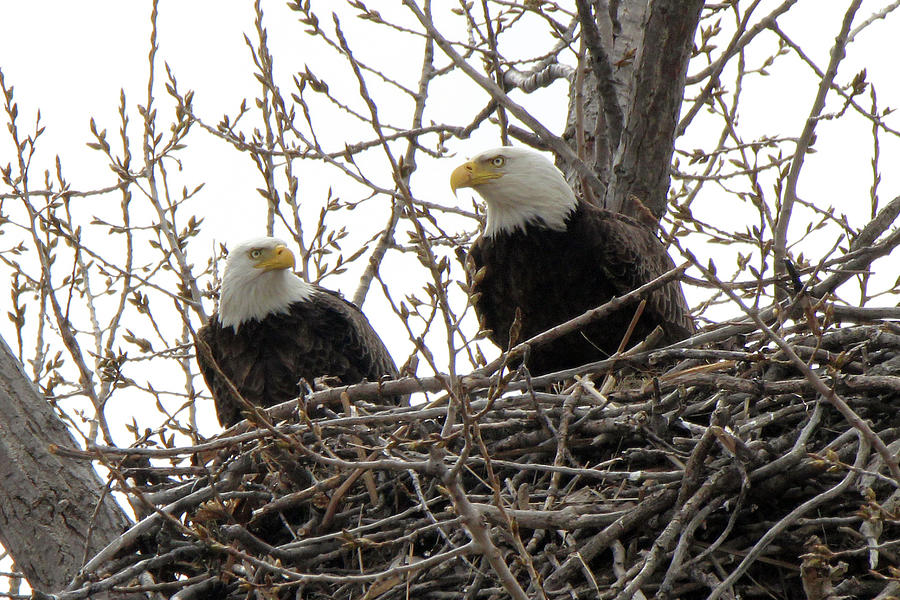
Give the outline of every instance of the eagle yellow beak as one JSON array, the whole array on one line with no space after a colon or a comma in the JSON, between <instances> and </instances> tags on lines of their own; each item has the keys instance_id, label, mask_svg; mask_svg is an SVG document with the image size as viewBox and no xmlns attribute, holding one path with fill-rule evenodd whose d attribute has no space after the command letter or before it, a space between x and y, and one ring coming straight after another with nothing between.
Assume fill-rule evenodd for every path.
<instances>
[{"instance_id":1,"label":"eagle yellow beak","mask_svg":"<svg viewBox=\"0 0 900 600\"><path fill-rule=\"evenodd\" d=\"M473 161L469 161L457 167L451 174L450 179L451 190L455 193L460 188L469 187L473 187L494 179L501 177L502 173L487 169L481 163Z\"/></svg>"},{"instance_id":2,"label":"eagle yellow beak","mask_svg":"<svg viewBox=\"0 0 900 600\"><path fill-rule=\"evenodd\" d=\"M266 256L254 267L269 271L283 269L293 269L295 265L295 258L291 250L284 245L278 245L273 250L266 252Z\"/></svg>"}]
</instances>

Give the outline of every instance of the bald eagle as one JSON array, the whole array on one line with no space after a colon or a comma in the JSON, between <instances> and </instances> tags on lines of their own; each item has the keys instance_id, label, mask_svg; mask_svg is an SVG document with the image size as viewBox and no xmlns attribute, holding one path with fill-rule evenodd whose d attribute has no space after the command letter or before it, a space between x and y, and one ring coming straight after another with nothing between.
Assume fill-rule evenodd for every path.
<instances>
[{"instance_id":1,"label":"bald eagle","mask_svg":"<svg viewBox=\"0 0 900 600\"><path fill-rule=\"evenodd\" d=\"M198 332L197 337L208 345L212 358L246 401L265 408L289 400L300 394L299 380L303 378L310 384L319 376L334 376L344 384L358 383L364 379L376 382L384 376L397 377L398 370L381 340L361 311L334 292L306 282L293 273L294 255L282 241L272 238L261 238L242 243L230 252L223 275L218 312ZM214 398L218 419L222 426L229 427L240 421L243 407L199 346L196 354L200 369Z\"/></svg>"},{"instance_id":2,"label":"bald eagle","mask_svg":"<svg viewBox=\"0 0 900 600\"><path fill-rule=\"evenodd\" d=\"M504 350L509 346L509 331L518 307L522 313L519 343L649 282L675 266L661 243L649 229L627 216L599 208L577 199L561 172L541 154L520 148L504 147L484 151L451 172L451 190L469 187L478 192L486 202L486 222L481 236L472 244L465 262L476 313L483 328L490 330L490 339ZM532 373L548 373L606 358L617 350L637 306L631 305L579 331L533 349L527 363ZM679 282L675 281L651 293L630 343L644 339L657 325L662 326L667 344L689 337L695 328Z\"/></svg>"}]
</instances>

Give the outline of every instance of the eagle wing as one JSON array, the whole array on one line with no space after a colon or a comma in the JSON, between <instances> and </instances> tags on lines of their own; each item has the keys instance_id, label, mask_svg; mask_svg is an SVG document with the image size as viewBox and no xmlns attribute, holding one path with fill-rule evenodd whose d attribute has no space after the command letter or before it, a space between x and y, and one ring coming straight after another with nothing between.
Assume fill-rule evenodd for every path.
<instances>
[{"instance_id":1,"label":"eagle wing","mask_svg":"<svg viewBox=\"0 0 900 600\"><path fill-rule=\"evenodd\" d=\"M585 237L591 240L598 267L617 290L619 295L627 293L653 280L676 266L663 245L648 228L626 216L586 204L584 227L588 228ZM679 281L673 281L654 291L647 298L646 310L650 311L655 320L661 324L670 342L687 338L695 332L695 326Z\"/></svg>"},{"instance_id":2,"label":"eagle wing","mask_svg":"<svg viewBox=\"0 0 900 600\"><path fill-rule=\"evenodd\" d=\"M334 351L343 355L346 362L347 373L346 377L339 373L330 373L349 383L355 383L365 378L371 381L376 381L387 375L396 378L398 374L398 369L383 342L360 309L344 299L338 293L322 288L318 288L320 292L312 297L309 303L315 307L318 316L309 324L320 339L326 339L334 347Z\"/></svg>"},{"instance_id":3,"label":"eagle wing","mask_svg":"<svg viewBox=\"0 0 900 600\"><path fill-rule=\"evenodd\" d=\"M227 381L226 376L245 400L254 405L266 407L289 400L299 394L298 382L302 378L311 384L319 376L334 376L347 385L364 380L377 381L385 375L396 377L398 370L383 343L360 310L333 292L318 287L318 292L307 301L294 302L287 312L271 314L261 321L253 320L241 325L237 333L230 327L222 327L216 315L198 331L197 358L200 369L213 396L220 424L227 427L240 421L244 406ZM210 349L208 354L200 347L202 342Z\"/></svg>"},{"instance_id":4,"label":"eagle wing","mask_svg":"<svg viewBox=\"0 0 900 600\"><path fill-rule=\"evenodd\" d=\"M216 315L212 315L209 323L197 330L196 356L200 370L213 397L219 422L223 427L228 427L242 420L243 403L237 398L228 382L226 376L237 386L241 382L246 382L253 363L245 358L246 348L241 344L222 344L221 339L223 331ZM258 401L260 391L253 393L246 388L242 394L248 402ZM232 373L226 374L226 370Z\"/></svg>"}]
</instances>

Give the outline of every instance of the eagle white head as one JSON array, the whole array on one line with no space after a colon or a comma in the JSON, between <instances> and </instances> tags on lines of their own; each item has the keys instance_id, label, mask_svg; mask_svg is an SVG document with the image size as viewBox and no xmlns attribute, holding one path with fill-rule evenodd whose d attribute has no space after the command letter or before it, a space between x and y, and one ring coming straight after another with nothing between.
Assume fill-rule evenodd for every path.
<instances>
[{"instance_id":1,"label":"eagle white head","mask_svg":"<svg viewBox=\"0 0 900 600\"><path fill-rule=\"evenodd\" d=\"M452 172L450 180L452 191L468 186L478 192L485 200L487 220L484 233L485 237L491 237L498 233L522 230L529 224L537 224L553 230L565 230L566 219L577 207L577 199L561 172L542 154L529 150L513 147L500 147L482 152L458 167Z\"/></svg>"},{"instance_id":2,"label":"eagle white head","mask_svg":"<svg viewBox=\"0 0 900 600\"><path fill-rule=\"evenodd\" d=\"M222 280L219 309L219 320L223 327L232 327L236 333L241 324L255 319L260 320L273 313L286 313L292 303L307 300L314 292L316 288L295 275L292 270L295 265L294 255L284 242L276 238L264 237L243 242L230 251L226 263Z\"/></svg>"}]
</instances>

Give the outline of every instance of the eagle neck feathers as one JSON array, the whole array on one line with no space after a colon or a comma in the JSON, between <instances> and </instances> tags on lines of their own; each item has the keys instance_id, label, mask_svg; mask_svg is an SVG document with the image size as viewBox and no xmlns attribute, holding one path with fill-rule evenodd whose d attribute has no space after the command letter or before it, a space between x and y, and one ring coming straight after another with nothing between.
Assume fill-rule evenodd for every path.
<instances>
[{"instance_id":1,"label":"eagle neck feathers","mask_svg":"<svg viewBox=\"0 0 900 600\"><path fill-rule=\"evenodd\" d=\"M554 169L546 173L536 169L527 177L517 180L503 182L502 187L489 183L479 186L479 191L485 199L487 206L484 236L490 238L503 233L510 234L524 230L531 225L556 231L564 231L567 227L567 222L579 203L574 193L559 172Z\"/></svg>"},{"instance_id":2,"label":"eagle neck feathers","mask_svg":"<svg viewBox=\"0 0 900 600\"><path fill-rule=\"evenodd\" d=\"M252 320L260 321L270 314L284 314L289 312L292 305L298 302L306 302L310 300L317 289L288 270L284 270L241 272L227 272L222 284L218 318L223 328L231 327L236 334L241 325Z\"/></svg>"}]
</instances>

